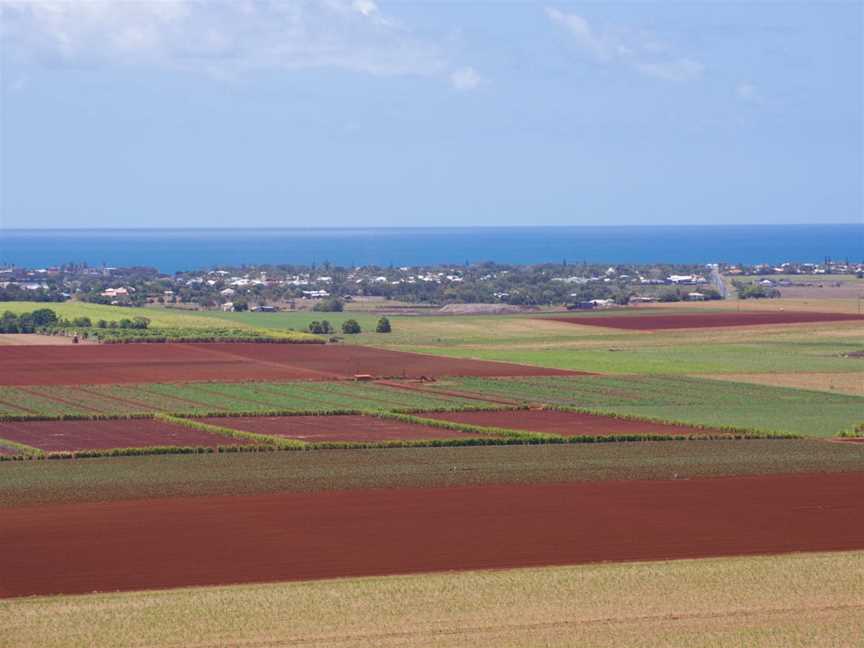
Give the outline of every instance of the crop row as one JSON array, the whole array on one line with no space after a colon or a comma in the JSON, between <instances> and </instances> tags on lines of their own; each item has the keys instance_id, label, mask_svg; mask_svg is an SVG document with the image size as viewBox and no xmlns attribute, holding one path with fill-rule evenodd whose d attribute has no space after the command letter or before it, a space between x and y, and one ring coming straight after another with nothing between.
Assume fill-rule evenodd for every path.
<instances>
[{"instance_id":1,"label":"crop row","mask_svg":"<svg viewBox=\"0 0 864 648\"><path fill-rule=\"evenodd\" d=\"M498 405L471 399L402 390L385 386L343 382L249 383L214 383L115 385L0 387L0 417L53 417L65 415L164 413L210 415L228 412L238 414L271 411L314 411L376 409L407 411L438 411L472 409L497 409Z\"/></svg>"},{"instance_id":2,"label":"crop row","mask_svg":"<svg viewBox=\"0 0 864 648\"><path fill-rule=\"evenodd\" d=\"M446 383L450 389L462 389L491 398L503 397L527 403L541 403L561 407L587 408L603 414L633 415L641 418L717 428L744 428L817 437L837 435L860 421L860 412L864 410L864 398L852 395L680 376L647 375L635 376L609 376L500 378L453 378Z\"/></svg>"}]
</instances>

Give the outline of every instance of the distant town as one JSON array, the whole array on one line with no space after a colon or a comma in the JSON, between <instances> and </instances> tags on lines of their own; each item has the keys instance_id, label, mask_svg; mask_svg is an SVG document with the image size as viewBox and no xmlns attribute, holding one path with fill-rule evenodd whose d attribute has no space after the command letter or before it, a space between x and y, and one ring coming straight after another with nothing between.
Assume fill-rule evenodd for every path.
<instances>
[{"instance_id":1,"label":"distant town","mask_svg":"<svg viewBox=\"0 0 864 648\"><path fill-rule=\"evenodd\" d=\"M229 267L164 274L147 267L95 267L80 263L43 268L0 267L0 301L62 302L69 300L123 306L163 305L167 307L230 311L341 310L341 303L358 300L391 300L415 305L488 304L516 307L566 306L571 309L588 309L656 302L717 300L733 296L746 299L777 298L783 289L839 288L864 276L864 264L826 260L822 263L784 263L780 265L633 265L567 264L513 265L486 263L459 266L381 267L293 266L289 265Z\"/></svg>"}]
</instances>

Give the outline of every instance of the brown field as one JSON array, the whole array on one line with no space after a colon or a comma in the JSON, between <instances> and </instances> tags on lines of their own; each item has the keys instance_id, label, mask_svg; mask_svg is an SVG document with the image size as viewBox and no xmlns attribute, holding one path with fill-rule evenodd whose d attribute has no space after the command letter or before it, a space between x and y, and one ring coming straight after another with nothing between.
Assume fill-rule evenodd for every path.
<instances>
[{"instance_id":1,"label":"brown field","mask_svg":"<svg viewBox=\"0 0 864 648\"><path fill-rule=\"evenodd\" d=\"M691 313L682 313L674 315L656 314L582 317L576 316L546 318L561 322L582 325L587 325L628 330L660 330L706 328L742 326L790 324L847 321L864 321L864 315L845 313L776 311L771 312L757 311L741 311L743 312Z\"/></svg>"},{"instance_id":2,"label":"brown field","mask_svg":"<svg viewBox=\"0 0 864 648\"><path fill-rule=\"evenodd\" d=\"M19 454L17 451L11 448L3 447L5 446L0 445L0 455L9 456Z\"/></svg>"},{"instance_id":3,"label":"brown field","mask_svg":"<svg viewBox=\"0 0 864 648\"><path fill-rule=\"evenodd\" d=\"M77 346L0 346L0 385L114 384L208 380L230 381L247 380L271 381L344 379L360 373L379 377L506 376L545 375L573 375L573 372L504 363L440 357L351 345L221 343L167 344L121 344Z\"/></svg>"},{"instance_id":4,"label":"brown field","mask_svg":"<svg viewBox=\"0 0 864 648\"><path fill-rule=\"evenodd\" d=\"M860 396L864 396L864 373L815 373L804 372L800 373L746 374L718 374L702 375L701 377L720 380L768 385L848 394ZM856 360L861 363L862 370L864 370L864 360Z\"/></svg>"},{"instance_id":5,"label":"brown field","mask_svg":"<svg viewBox=\"0 0 864 648\"><path fill-rule=\"evenodd\" d=\"M46 421L0 422L0 438L31 446L47 452L164 446L189 447L211 447L250 444L247 440L223 436L151 419L125 419L121 420Z\"/></svg>"},{"instance_id":6,"label":"brown field","mask_svg":"<svg viewBox=\"0 0 864 648\"><path fill-rule=\"evenodd\" d=\"M783 298L796 299L814 299L818 300L849 299L864 298L864 281L857 284L851 282L838 286L829 285L829 281L822 285L781 287L780 291Z\"/></svg>"},{"instance_id":7,"label":"brown field","mask_svg":"<svg viewBox=\"0 0 864 648\"><path fill-rule=\"evenodd\" d=\"M623 419L606 416L551 410L518 410L514 411L473 411L426 413L417 415L422 417L481 426L497 427L556 434L564 436L658 435L705 435L713 432L693 427Z\"/></svg>"},{"instance_id":8,"label":"brown field","mask_svg":"<svg viewBox=\"0 0 864 648\"><path fill-rule=\"evenodd\" d=\"M776 312L824 312L858 314L862 312L859 308L857 299L822 298L818 299L794 298L783 297L772 299L763 299L739 300L733 297L726 300L716 300L701 302L681 302L659 303L635 307L640 308L660 309L671 311L693 311L703 310L707 311Z\"/></svg>"},{"instance_id":9,"label":"brown field","mask_svg":"<svg viewBox=\"0 0 864 648\"><path fill-rule=\"evenodd\" d=\"M361 415L335 415L331 416L241 417L216 417L199 419L206 423L249 432L291 438L311 442L345 441L350 442L370 442L398 440L423 440L457 438L466 438L470 435L460 431L436 428L393 420Z\"/></svg>"},{"instance_id":10,"label":"brown field","mask_svg":"<svg viewBox=\"0 0 864 648\"><path fill-rule=\"evenodd\" d=\"M14 507L2 511L4 533L0 536L0 597L296 580L403 573L754 554L864 549L864 473L837 473L656 481L618 481L536 485L330 491L249 496L200 497Z\"/></svg>"}]
</instances>

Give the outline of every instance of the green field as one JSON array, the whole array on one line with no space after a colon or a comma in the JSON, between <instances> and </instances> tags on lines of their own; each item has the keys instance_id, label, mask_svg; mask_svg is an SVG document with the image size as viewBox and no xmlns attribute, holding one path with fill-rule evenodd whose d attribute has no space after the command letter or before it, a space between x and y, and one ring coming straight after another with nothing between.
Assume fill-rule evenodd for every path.
<instances>
[{"instance_id":1,"label":"green field","mask_svg":"<svg viewBox=\"0 0 864 648\"><path fill-rule=\"evenodd\" d=\"M403 411L496 408L501 406L478 400L408 391L376 384L345 382L307 382L281 383L211 383L61 386L0 387L0 416L116 415L149 413L210 414L281 411L383 410Z\"/></svg>"},{"instance_id":2,"label":"green field","mask_svg":"<svg viewBox=\"0 0 864 648\"><path fill-rule=\"evenodd\" d=\"M339 335L341 324L345 321L351 319L357 320L364 332L373 333L380 316L356 311L330 312L298 311L290 311L274 313L237 312L203 311L196 313L196 316L208 319L216 325L222 325L226 322L258 328L273 330L285 330L292 329L300 331L305 330L312 321L328 320Z\"/></svg>"},{"instance_id":3,"label":"green field","mask_svg":"<svg viewBox=\"0 0 864 648\"><path fill-rule=\"evenodd\" d=\"M602 412L651 418L716 427L731 426L781 433L792 433L812 437L834 436L855 426L864 417L864 398L848 395L676 376L592 376L576 378L545 377L493 379L471 378L450 379L440 385L483 395L515 398L530 402L592 409Z\"/></svg>"},{"instance_id":4,"label":"green field","mask_svg":"<svg viewBox=\"0 0 864 648\"><path fill-rule=\"evenodd\" d=\"M415 349L419 352L454 357L507 362L570 370L604 373L635 374L783 373L804 371L813 372L861 372L862 365L846 358L842 354L862 350L864 343L854 338L825 340L730 343L679 344L671 340L646 340L644 345L633 344L631 339L606 337L601 344L594 343L590 348L571 346L539 343L527 348L509 348L496 344L493 348L427 347Z\"/></svg>"},{"instance_id":5,"label":"green field","mask_svg":"<svg viewBox=\"0 0 864 648\"><path fill-rule=\"evenodd\" d=\"M213 319L202 317L202 313L160 308L139 308L114 306L72 301L60 303L8 302L0 302L0 312L11 311L17 314L32 311L39 308L49 308L57 313L60 318L70 319L81 317L89 317L94 323L101 318L107 321L118 321L124 318L145 317L149 319L153 327L178 328L214 328ZM242 323L238 323L239 328L248 326Z\"/></svg>"}]
</instances>

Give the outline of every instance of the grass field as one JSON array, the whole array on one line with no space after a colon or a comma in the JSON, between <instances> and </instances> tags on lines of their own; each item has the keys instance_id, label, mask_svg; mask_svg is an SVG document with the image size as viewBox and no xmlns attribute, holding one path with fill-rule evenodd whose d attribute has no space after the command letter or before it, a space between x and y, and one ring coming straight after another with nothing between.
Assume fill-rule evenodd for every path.
<instances>
[{"instance_id":1,"label":"grass field","mask_svg":"<svg viewBox=\"0 0 864 648\"><path fill-rule=\"evenodd\" d=\"M508 397L531 402L587 408L609 413L624 414L717 427L725 425L818 437L832 436L852 427L861 419L864 411L864 398L849 395L676 376L597 376L570 378L548 377L495 379L461 378L439 383L442 387L452 387L483 395Z\"/></svg>"},{"instance_id":2,"label":"grass field","mask_svg":"<svg viewBox=\"0 0 864 648\"><path fill-rule=\"evenodd\" d=\"M397 646L414 645L497 647L546 646L551 648L569 646L743 646L754 648L781 646L855 646L864 634L864 552L839 552L657 562L611 564L306 582L8 600L0 602L0 615L6 618L0 646L51 647L283 645Z\"/></svg>"},{"instance_id":3,"label":"grass field","mask_svg":"<svg viewBox=\"0 0 864 648\"><path fill-rule=\"evenodd\" d=\"M100 458L72 461L6 462L0 465L0 506L8 507L57 502L81 502L181 496L246 494L362 488L434 487L462 485L540 483L618 479L660 479L801 472L864 472L864 444L845 444L811 440L750 440L746 441L700 441L570 445L367 449L332 452L288 452L241 454L171 455Z\"/></svg>"}]
</instances>

